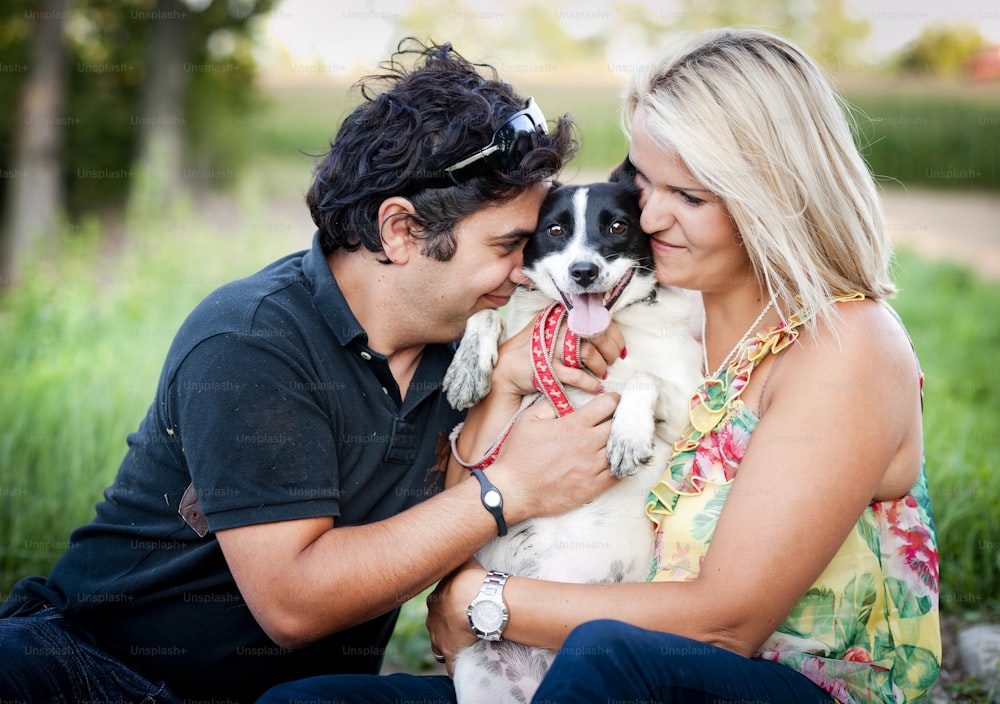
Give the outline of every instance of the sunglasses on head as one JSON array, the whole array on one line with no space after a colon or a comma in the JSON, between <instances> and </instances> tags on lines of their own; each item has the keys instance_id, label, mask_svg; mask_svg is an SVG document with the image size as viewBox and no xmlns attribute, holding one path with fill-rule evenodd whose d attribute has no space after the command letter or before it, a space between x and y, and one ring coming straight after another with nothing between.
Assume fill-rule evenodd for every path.
<instances>
[{"instance_id":1,"label":"sunglasses on head","mask_svg":"<svg viewBox=\"0 0 1000 704\"><path fill-rule=\"evenodd\" d=\"M539 134L547 134L547 129L545 116L532 97L528 97L525 108L515 113L496 129L490 143L442 170L442 176L428 179L421 185L425 187L436 188L462 184L475 177L494 171L508 172L517 170L526 156L537 147Z\"/></svg>"}]
</instances>

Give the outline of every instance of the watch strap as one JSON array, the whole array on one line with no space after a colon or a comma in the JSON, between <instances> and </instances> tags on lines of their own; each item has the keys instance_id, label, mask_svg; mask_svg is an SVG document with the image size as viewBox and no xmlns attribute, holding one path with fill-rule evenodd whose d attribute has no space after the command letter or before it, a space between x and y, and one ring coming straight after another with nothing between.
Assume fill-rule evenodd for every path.
<instances>
[{"instance_id":1,"label":"watch strap","mask_svg":"<svg viewBox=\"0 0 1000 704\"><path fill-rule=\"evenodd\" d=\"M502 592L505 584L510 575L499 571L491 570L486 575L479 591L479 596L490 597L498 597L502 602Z\"/></svg>"},{"instance_id":2,"label":"watch strap","mask_svg":"<svg viewBox=\"0 0 1000 704\"><path fill-rule=\"evenodd\" d=\"M499 490L489 480L481 469L474 469L470 472L480 483L481 491L480 496L483 506L489 511L496 521L498 536L505 536L508 531L506 523L503 514L503 499Z\"/></svg>"}]
</instances>

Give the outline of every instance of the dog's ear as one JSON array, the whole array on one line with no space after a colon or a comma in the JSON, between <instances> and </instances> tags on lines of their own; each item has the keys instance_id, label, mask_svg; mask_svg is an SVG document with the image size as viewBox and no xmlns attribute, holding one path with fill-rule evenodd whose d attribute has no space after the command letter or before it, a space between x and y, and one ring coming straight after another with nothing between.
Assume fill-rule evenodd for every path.
<instances>
[{"instance_id":1,"label":"dog's ear","mask_svg":"<svg viewBox=\"0 0 1000 704\"><path fill-rule=\"evenodd\" d=\"M609 177L609 181L624 189L632 198L638 199L640 195L640 188L635 184L636 169L627 156L624 161L612 171Z\"/></svg>"},{"instance_id":2,"label":"dog's ear","mask_svg":"<svg viewBox=\"0 0 1000 704\"><path fill-rule=\"evenodd\" d=\"M634 179L637 171L627 155L622 163L613 169L609 176L609 181L616 183L626 183L630 184L634 183Z\"/></svg>"}]
</instances>

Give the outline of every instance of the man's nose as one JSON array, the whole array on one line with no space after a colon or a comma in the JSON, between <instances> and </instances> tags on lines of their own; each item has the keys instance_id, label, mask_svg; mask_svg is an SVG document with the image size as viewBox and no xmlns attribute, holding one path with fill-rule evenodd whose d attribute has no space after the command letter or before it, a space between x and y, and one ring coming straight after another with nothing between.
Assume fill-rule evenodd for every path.
<instances>
[{"instance_id":1,"label":"man's nose","mask_svg":"<svg viewBox=\"0 0 1000 704\"><path fill-rule=\"evenodd\" d=\"M516 285L524 285L530 280L523 272L522 263L523 265L523 258L517 265L513 267L508 277L509 280Z\"/></svg>"}]
</instances>

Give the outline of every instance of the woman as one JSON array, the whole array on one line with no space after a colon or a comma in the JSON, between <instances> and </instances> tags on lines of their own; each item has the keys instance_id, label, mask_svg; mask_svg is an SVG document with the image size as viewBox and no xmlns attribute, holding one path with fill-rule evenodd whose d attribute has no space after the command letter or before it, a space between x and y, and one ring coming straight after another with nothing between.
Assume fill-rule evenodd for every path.
<instances>
[{"instance_id":1,"label":"woman","mask_svg":"<svg viewBox=\"0 0 1000 704\"><path fill-rule=\"evenodd\" d=\"M814 62L787 41L760 31L720 30L701 35L690 46L635 81L627 96L624 115L631 142L628 159L641 192L642 228L650 234L660 283L701 291L705 382L692 397L691 424L646 505L658 538L648 583L572 585L509 577L501 594L510 616L503 638L560 651L534 699L548 702L661 701L892 702L925 700L940 663L937 555L923 468L920 371L908 338L885 300L895 292L888 274L891 253L874 184L853 142L840 104ZM475 640L465 613L484 581L484 570L472 562L438 587L428 620L435 651L449 658ZM458 442L461 455L474 458L492 443L516 394L531 383L512 355L505 355L496 374L497 390L469 415ZM585 350L585 361L598 376L621 344L610 337ZM563 381L583 383L575 370L565 369Z\"/></svg>"}]
</instances>

